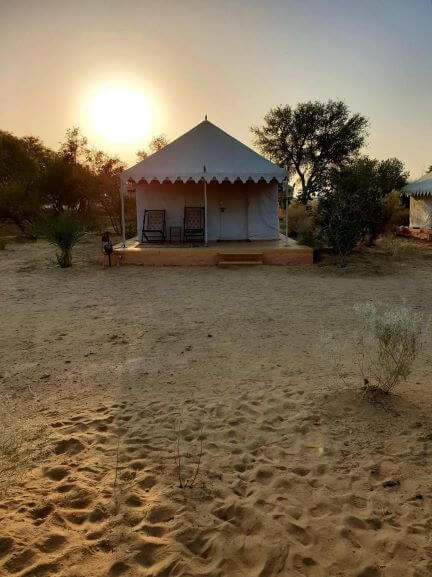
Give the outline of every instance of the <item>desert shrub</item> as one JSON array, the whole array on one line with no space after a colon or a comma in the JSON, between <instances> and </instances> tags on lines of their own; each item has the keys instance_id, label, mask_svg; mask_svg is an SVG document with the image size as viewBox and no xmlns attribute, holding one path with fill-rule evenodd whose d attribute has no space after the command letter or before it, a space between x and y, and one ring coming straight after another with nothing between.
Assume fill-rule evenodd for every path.
<instances>
[{"instance_id":1,"label":"desert shrub","mask_svg":"<svg viewBox=\"0 0 432 577\"><path fill-rule=\"evenodd\" d=\"M404 306L385 306L378 308L371 303L355 305L355 310L360 322L359 352L358 363L364 379L364 383L368 391L377 390L387 393L391 392L401 381L406 381L412 369L413 364L421 348L422 342L423 324L420 317Z\"/></svg>"},{"instance_id":2,"label":"desert shrub","mask_svg":"<svg viewBox=\"0 0 432 577\"><path fill-rule=\"evenodd\" d=\"M404 306L397 306L387 305L377 306L372 303L354 305L358 323L353 334L353 340L350 344L345 338L343 343L338 342L328 334L323 335L323 341L327 354L339 379L346 383L347 370L344 361L349 354L349 346L355 350L352 356L354 363L358 370L365 394L383 393L387 394L392 392L400 383L407 380L412 370L413 364L421 349L424 336L424 322L421 317Z\"/></svg>"},{"instance_id":3,"label":"desert shrub","mask_svg":"<svg viewBox=\"0 0 432 577\"><path fill-rule=\"evenodd\" d=\"M361 211L357 203L353 200L350 189L341 186L329 191L320 197L317 210L316 221L322 235L334 254L338 257L340 266L342 267L346 266L346 260L348 255L352 253L362 237L362 218Z\"/></svg>"},{"instance_id":4,"label":"desert shrub","mask_svg":"<svg viewBox=\"0 0 432 577\"><path fill-rule=\"evenodd\" d=\"M312 218L310 209L303 204L295 202L288 207L288 219L289 235L294 238L298 237L299 229L306 226L312 227Z\"/></svg>"},{"instance_id":5,"label":"desert shrub","mask_svg":"<svg viewBox=\"0 0 432 577\"><path fill-rule=\"evenodd\" d=\"M301 223L298 229L297 236L297 240L300 244L311 247L313 248L317 246L318 242L316 236L314 228L311 223L306 221Z\"/></svg>"},{"instance_id":6,"label":"desert shrub","mask_svg":"<svg viewBox=\"0 0 432 577\"><path fill-rule=\"evenodd\" d=\"M384 207L385 219L385 230L388 232L392 231L395 227L404 226L409 226L409 208L403 206L400 193L393 191L387 196Z\"/></svg>"},{"instance_id":7,"label":"desert shrub","mask_svg":"<svg viewBox=\"0 0 432 577\"><path fill-rule=\"evenodd\" d=\"M8 489L22 479L26 472L40 462L46 451L46 444L48 436L46 427L43 421L29 416L28 412L24 413L12 403L2 398L2 404L0 410L0 494L4 494Z\"/></svg>"},{"instance_id":8,"label":"desert shrub","mask_svg":"<svg viewBox=\"0 0 432 577\"><path fill-rule=\"evenodd\" d=\"M58 264L62 268L66 268L72 266L72 250L75 245L85 234L86 228L82 221L75 215L70 212L66 211L57 215L49 217L40 225L41 235L52 244L58 247L60 251L56 256Z\"/></svg>"},{"instance_id":9,"label":"desert shrub","mask_svg":"<svg viewBox=\"0 0 432 577\"><path fill-rule=\"evenodd\" d=\"M382 237L380 241L380 246L384 253L390 257L393 260L400 261L406 254L408 249L408 245L400 238L394 234L390 233Z\"/></svg>"},{"instance_id":10,"label":"desert shrub","mask_svg":"<svg viewBox=\"0 0 432 577\"><path fill-rule=\"evenodd\" d=\"M403 165L398 159L388 159L384 161L380 161L366 157L360 157L350 164L331 172L330 187L322 191L319 200L316 219L328 244L335 254L339 256L341 266L345 266L346 258L361 240L368 245L373 245L378 237L392 228L391 219L396 217L396 201L397 193L391 194L393 190L400 190L405 183L407 175L404 171Z\"/></svg>"}]
</instances>

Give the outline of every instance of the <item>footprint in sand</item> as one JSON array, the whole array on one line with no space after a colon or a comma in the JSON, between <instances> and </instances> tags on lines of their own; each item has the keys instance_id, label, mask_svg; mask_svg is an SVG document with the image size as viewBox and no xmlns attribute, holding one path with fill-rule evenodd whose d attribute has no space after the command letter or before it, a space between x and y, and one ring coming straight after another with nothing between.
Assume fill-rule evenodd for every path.
<instances>
[{"instance_id":1,"label":"footprint in sand","mask_svg":"<svg viewBox=\"0 0 432 577\"><path fill-rule=\"evenodd\" d=\"M69 469L67 467L61 466L56 466L58 467L44 468L43 471L43 476L50 479L51 480L56 481L60 481L64 479L69 473Z\"/></svg>"},{"instance_id":2,"label":"footprint in sand","mask_svg":"<svg viewBox=\"0 0 432 577\"><path fill-rule=\"evenodd\" d=\"M122 561L118 561L113 564L109 570L109 573L108 573L110 577L117 577L124 574L125 573L130 571L130 566Z\"/></svg>"},{"instance_id":3,"label":"footprint in sand","mask_svg":"<svg viewBox=\"0 0 432 577\"><path fill-rule=\"evenodd\" d=\"M312 539L308 531L299 525L293 523L289 523L287 527L288 533L295 537L293 538L305 546L309 545L311 543Z\"/></svg>"},{"instance_id":4,"label":"footprint in sand","mask_svg":"<svg viewBox=\"0 0 432 577\"><path fill-rule=\"evenodd\" d=\"M348 527L352 528L353 529L364 530L368 529L368 526L366 522L360 518L352 515L347 517L344 520L344 524Z\"/></svg>"},{"instance_id":5,"label":"footprint in sand","mask_svg":"<svg viewBox=\"0 0 432 577\"><path fill-rule=\"evenodd\" d=\"M59 550L63 548L67 542L67 538L64 535L56 533L52 533L41 543L37 546L42 552L47 553L52 553Z\"/></svg>"},{"instance_id":6,"label":"footprint in sand","mask_svg":"<svg viewBox=\"0 0 432 577\"><path fill-rule=\"evenodd\" d=\"M53 504L49 503L42 505L31 510L30 513L33 518L37 521L39 520L43 520L49 516L54 510L54 508Z\"/></svg>"},{"instance_id":7,"label":"footprint in sand","mask_svg":"<svg viewBox=\"0 0 432 577\"><path fill-rule=\"evenodd\" d=\"M141 531L149 536L158 538L162 537L166 534L166 530L164 526L160 525L146 525L146 524L139 527Z\"/></svg>"},{"instance_id":8,"label":"footprint in sand","mask_svg":"<svg viewBox=\"0 0 432 577\"><path fill-rule=\"evenodd\" d=\"M146 465L145 461L141 460L137 460L130 463L129 467L135 471L139 471L144 469L146 466Z\"/></svg>"},{"instance_id":9,"label":"footprint in sand","mask_svg":"<svg viewBox=\"0 0 432 577\"><path fill-rule=\"evenodd\" d=\"M36 560L36 556L35 552L31 549L26 549L18 553L17 553L10 558L4 565L7 572L13 574L18 573L26 568L30 565Z\"/></svg>"},{"instance_id":10,"label":"footprint in sand","mask_svg":"<svg viewBox=\"0 0 432 577\"><path fill-rule=\"evenodd\" d=\"M0 537L0 559L8 555L12 552L14 546L14 542L13 538L9 537Z\"/></svg>"},{"instance_id":11,"label":"footprint in sand","mask_svg":"<svg viewBox=\"0 0 432 577\"><path fill-rule=\"evenodd\" d=\"M139 546L139 551L135 554L134 558L136 562L140 565L144 567L150 567L156 563L158 554L160 555L163 545L162 543L146 542Z\"/></svg>"},{"instance_id":12,"label":"footprint in sand","mask_svg":"<svg viewBox=\"0 0 432 577\"><path fill-rule=\"evenodd\" d=\"M302 477L306 476L310 473L310 469L309 469L305 467L299 467L301 466L292 468L292 472L297 475Z\"/></svg>"},{"instance_id":13,"label":"footprint in sand","mask_svg":"<svg viewBox=\"0 0 432 577\"><path fill-rule=\"evenodd\" d=\"M303 575L307 577L314 577L322 574L317 563L312 557L308 556L304 556L296 554L293 559L293 564L296 571Z\"/></svg>"},{"instance_id":14,"label":"footprint in sand","mask_svg":"<svg viewBox=\"0 0 432 577\"><path fill-rule=\"evenodd\" d=\"M54 562L49 563L42 563L35 566L31 568L27 571L21 574L20 577L51 577L58 574L59 569L59 565Z\"/></svg>"},{"instance_id":15,"label":"footprint in sand","mask_svg":"<svg viewBox=\"0 0 432 577\"><path fill-rule=\"evenodd\" d=\"M71 438L61 440L55 445L54 449L54 453L58 455L63 454L75 455L81 452L85 448L82 442L72 436Z\"/></svg>"},{"instance_id":16,"label":"footprint in sand","mask_svg":"<svg viewBox=\"0 0 432 577\"><path fill-rule=\"evenodd\" d=\"M88 517L88 514L85 512L81 512L76 511L69 513L65 513L64 516L72 525L76 525L79 526L84 524Z\"/></svg>"},{"instance_id":17,"label":"footprint in sand","mask_svg":"<svg viewBox=\"0 0 432 577\"><path fill-rule=\"evenodd\" d=\"M255 476L257 481L262 484L269 484L273 478L274 474L272 469L268 467L261 467L257 469L256 474Z\"/></svg>"},{"instance_id":18,"label":"footprint in sand","mask_svg":"<svg viewBox=\"0 0 432 577\"><path fill-rule=\"evenodd\" d=\"M138 484L139 487L144 490L148 490L152 488L156 485L157 481L155 477L152 475L148 475L139 481Z\"/></svg>"},{"instance_id":19,"label":"footprint in sand","mask_svg":"<svg viewBox=\"0 0 432 577\"><path fill-rule=\"evenodd\" d=\"M92 503L93 499L93 495L88 490L83 487L76 487L75 489L62 498L59 504L63 507L67 509L85 509Z\"/></svg>"},{"instance_id":20,"label":"footprint in sand","mask_svg":"<svg viewBox=\"0 0 432 577\"><path fill-rule=\"evenodd\" d=\"M160 505L154 505L149 511L147 515L147 520L151 523L155 523L155 524L167 522L174 518L174 509L168 506Z\"/></svg>"},{"instance_id":21,"label":"footprint in sand","mask_svg":"<svg viewBox=\"0 0 432 577\"><path fill-rule=\"evenodd\" d=\"M56 490L59 493L67 493L76 488L76 485L72 483L66 483L57 487Z\"/></svg>"},{"instance_id":22,"label":"footprint in sand","mask_svg":"<svg viewBox=\"0 0 432 577\"><path fill-rule=\"evenodd\" d=\"M317 518L325 516L328 512L328 506L326 503L322 502L317 504L309 510L312 517Z\"/></svg>"},{"instance_id":23,"label":"footprint in sand","mask_svg":"<svg viewBox=\"0 0 432 577\"><path fill-rule=\"evenodd\" d=\"M125 502L127 506L137 508L135 507L140 507L142 506L142 502L139 496L135 494L131 494L126 498Z\"/></svg>"}]
</instances>

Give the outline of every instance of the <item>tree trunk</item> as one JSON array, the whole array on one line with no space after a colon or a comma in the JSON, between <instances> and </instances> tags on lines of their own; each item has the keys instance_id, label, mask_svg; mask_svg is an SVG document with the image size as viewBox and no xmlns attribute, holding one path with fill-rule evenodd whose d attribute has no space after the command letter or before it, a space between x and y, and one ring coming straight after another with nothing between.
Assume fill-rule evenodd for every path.
<instances>
[{"instance_id":1,"label":"tree trunk","mask_svg":"<svg viewBox=\"0 0 432 577\"><path fill-rule=\"evenodd\" d=\"M63 268L67 268L71 266L72 266L72 254L70 250L62 250L59 260L60 267Z\"/></svg>"}]
</instances>

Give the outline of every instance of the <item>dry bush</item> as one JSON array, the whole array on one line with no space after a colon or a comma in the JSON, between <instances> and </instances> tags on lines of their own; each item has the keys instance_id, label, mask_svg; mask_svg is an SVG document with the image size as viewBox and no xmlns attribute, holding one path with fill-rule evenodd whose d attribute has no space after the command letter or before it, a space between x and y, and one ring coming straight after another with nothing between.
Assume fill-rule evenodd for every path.
<instances>
[{"instance_id":1,"label":"dry bush","mask_svg":"<svg viewBox=\"0 0 432 577\"><path fill-rule=\"evenodd\" d=\"M0 494L6 493L8 489L20 481L28 471L39 463L45 454L48 435L47 425L40 419L30 415L31 411L27 409L25 415L22 409L7 399L3 398L0 410Z\"/></svg>"},{"instance_id":2,"label":"dry bush","mask_svg":"<svg viewBox=\"0 0 432 577\"><path fill-rule=\"evenodd\" d=\"M203 442L204 438L203 431L203 423L196 421L186 426L180 419L175 423L176 449L176 455L175 459L178 479L180 489L193 488L198 477L200 470L203 453ZM184 448L191 445L191 441L197 443L197 449L194 453Z\"/></svg>"},{"instance_id":3,"label":"dry bush","mask_svg":"<svg viewBox=\"0 0 432 577\"><path fill-rule=\"evenodd\" d=\"M392 234L390 234L383 237L380 242L380 246L384 253L389 256L393 260L401 261L406 254L408 250L408 246L406 242L400 238Z\"/></svg>"},{"instance_id":4,"label":"dry bush","mask_svg":"<svg viewBox=\"0 0 432 577\"><path fill-rule=\"evenodd\" d=\"M402 226L409 226L409 208L404 207L401 201L401 197L399 192L393 190L386 198L384 209L385 213L385 228L387 232L395 229L395 227Z\"/></svg>"},{"instance_id":5,"label":"dry bush","mask_svg":"<svg viewBox=\"0 0 432 577\"><path fill-rule=\"evenodd\" d=\"M355 328L351 342L345 337L341 343L329 333L323 333L322 338L322 343L338 380L347 386L348 382L348 373L345 361L351 356L358 371L365 394L390 393L402 382L406 382L411 372L415 360L420 352L424 338L424 322L420 316L404 306L383 305L378 307L372 303L354 305L358 322Z\"/></svg>"},{"instance_id":6,"label":"dry bush","mask_svg":"<svg viewBox=\"0 0 432 577\"><path fill-rule=\"evenodd\" d=\"M302 203L295 202L288 207L288 219L289 235L296 238L301 228L311 228L313 223L313 219L311 213L311 209L309 209Z\"/></svg>"}]
</instances>

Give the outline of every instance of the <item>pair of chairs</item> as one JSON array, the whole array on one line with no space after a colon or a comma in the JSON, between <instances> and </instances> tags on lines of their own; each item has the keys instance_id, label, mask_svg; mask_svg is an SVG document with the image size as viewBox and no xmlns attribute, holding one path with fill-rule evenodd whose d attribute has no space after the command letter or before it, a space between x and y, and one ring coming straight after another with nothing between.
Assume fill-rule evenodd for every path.
<instances>
[{"instance_id":1,"label":"pair of chairs","mask_svg":"<svg viewBox=\"0 0 432 577\"><path fill-rule=\"evenodd\" d=\"M142 236L141 242L156 243L162 243L166 241L166 210L145 210L144 214ZM205 226L204 207L184 207L184 214L183 239L186 242L191 242L204 241L205 232L204 231Z\"/></svg>"}]
</instances>

